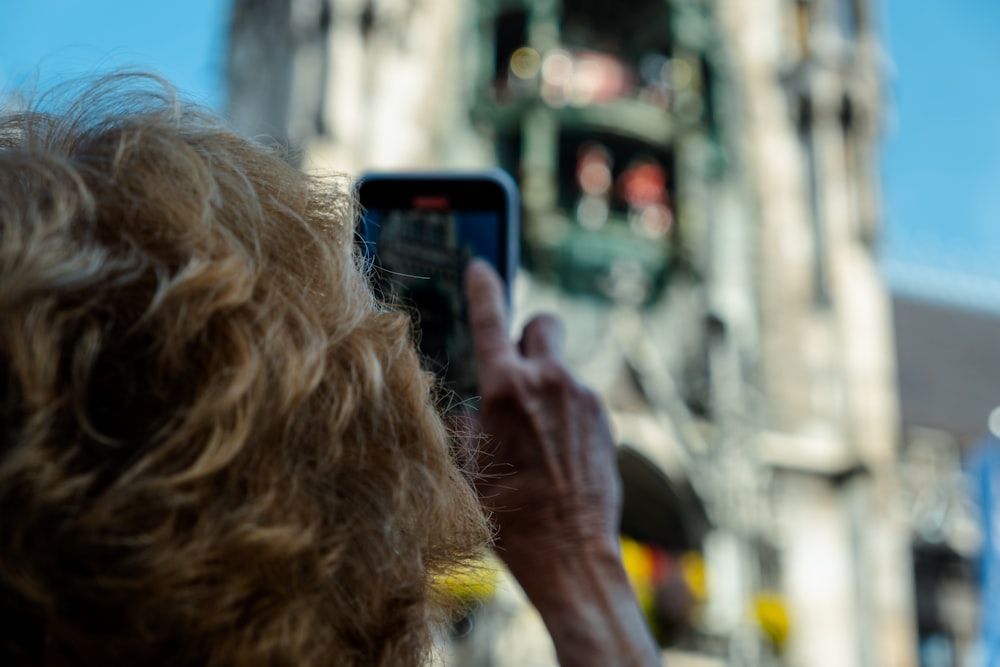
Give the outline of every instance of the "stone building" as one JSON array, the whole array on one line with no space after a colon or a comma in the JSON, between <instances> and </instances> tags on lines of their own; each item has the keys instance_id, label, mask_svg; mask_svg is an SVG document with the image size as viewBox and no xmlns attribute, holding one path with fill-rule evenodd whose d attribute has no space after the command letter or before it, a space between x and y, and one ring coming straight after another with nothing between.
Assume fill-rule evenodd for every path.
<instances>
[{"instance_id":1,"label":"stone building","mask_svg":"<svg viewBox=\"0 0 1000 667\"><path fill-rule=\"evenodd\" d=\"M523 193L522 272L515 287L515 320L540 309L556 311L569 322L568 362L606 398L623 451L627 503L622 532L674 554L693 554L707 572L708 588L683 575L699 605L669 641L673 664L848 666L917 665L908 528L896 514L898 425L889 305L873 253L881 213L877 163L884 62L873 3L863 0L535 0L237 0L234 4L229 63L230 113L241 131L275 136L304 167L353 173L376 168L469 167L499 164L518 179ZM500 624L467 653L476 664L527 664L510 657L537 650L512 645L524 622L503 594L487 614Z\"/></svg>"},{"instance_id":2,"label":"stone building","mask_svg":"<svg viewBox=\"0 0 1000 667\"><path fill-rule=\"evenodd\" d=\"M758 344L755 367L760 425L756 452L769 477L774 539L780 553L782 576L799 629L791 650L806 665L893 665L916 664L908 529L893 511L897 499L897 412L889 299L873 261L880 214L876 154L882 107L881 86L885 59L878 42L875 4L851 0L734 2L720 3L719 18L729 43L732 83L739 96L743 173L752 182L756 256L753 266Z\"/></svg>"}]
</instances>

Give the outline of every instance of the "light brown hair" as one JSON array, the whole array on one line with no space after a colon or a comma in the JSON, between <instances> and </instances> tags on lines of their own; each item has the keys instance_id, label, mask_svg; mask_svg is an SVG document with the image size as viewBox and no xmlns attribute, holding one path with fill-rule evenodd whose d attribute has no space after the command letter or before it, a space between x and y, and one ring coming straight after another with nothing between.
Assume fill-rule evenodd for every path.
<instances>
[{"instance_id":1,"label":"light brown hair","mask_svg":"<svg viewBox=\"0 0 1000 667\"><path fill-rule=\"evenodd\" d=\"M328 183L304 176L274 153L230 132L209 113L183 103L155 76L117 75L41 98L30 109L0 117L0 665L399 665L420 663L427 652L435 600L428 583L433 572L466 556L486 539L485 524L470 486L449 453L447 433L433 406L434 386L414 352L407 317L382 306L372 297L355 252L349 197Z\"/></svg>"}]
</instances>

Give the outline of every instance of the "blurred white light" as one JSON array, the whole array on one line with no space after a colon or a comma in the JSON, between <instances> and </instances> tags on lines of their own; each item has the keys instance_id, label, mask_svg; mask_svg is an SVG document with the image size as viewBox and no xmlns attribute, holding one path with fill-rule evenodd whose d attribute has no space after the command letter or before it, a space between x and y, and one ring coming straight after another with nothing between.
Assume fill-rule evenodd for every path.
<instances>
[{"instance_id":1,"label":"blurred white light","mask_svg":"<svg viewBox=\"0 0 1000 667\"><path fill-rule=\"evenodd\" d=\"M609 212L609 208L607 200L601 197L590 196L588 195L581 198L577 208L577 219L581 226L590 229L598 229L604 226L608 219Z\"/></svg>"},{"instance_id":2,"label":"blurred white light","mask_svg":"<svg viewBox=\"0 0 1000 667\"><path fill-rule=\"evenodd\" d=\"M667 234L672 227L674 219L672 211L666 206L662 204L653 204L645 207L631 218L633 230L642 235L652 238L658 238Z\"/></svg>"},{"instance_id":3,"label":"blurred white light","mask_svg":"<svg viewBox=\"0 0 1000 667\"><path fill-rule=\"evenodd\" d=\"M571 102L578 106L586 106L594 101L603 82L604 70L600 62L593 60L582 60L576 64L573 79L573 89L571 95Z\"/></svg>"},{"instance_id":4,"label":"blurred white light","mask_svg":"<svg viewBox=\"0 0 1000 667\"><path fill-rule=\"evenodd\" d=\"M604 195L610 190L613 180L611 169L611 157L607 150L601 145L591 145L583 151L578 163L577 180L582 190L589 195Z\"/></svg>"},{"instance_id":5,"label":"blurred white light","mask_svg":"<svg viewBox=\"0 0 1000 667\"><path fill-rule=\"evenodd\" d=\"M544 101L552 107L561 107L566 105L573 72L573 61L569 54L562 50L555 50L546 54L542 62L541 69L542 82L541 95Z\"/></svg>"},{"instance_id":6,"label":"blurred white light","mask_svg":"<svg viewBox=\"0 0 1000 667\"><path fill-rule=\"evenodd\" d=\"M1000 438L1000 405L991 411L988 418L988 428L991 434L995 437Z\"/></svg>"},{"instance_id":7,"label":"blurred white light","mask_svg":"<svg viewBox=\"0 0 1000 667\"><path fill-rule=\"evenodd\" d=\"M572 75L573 67L573 62L570 56L566 51L560 50L554 50L545 55L541 68L542 76L545 83L552 86L563 86L567 84Z\"/></svg>"}]
</instances>

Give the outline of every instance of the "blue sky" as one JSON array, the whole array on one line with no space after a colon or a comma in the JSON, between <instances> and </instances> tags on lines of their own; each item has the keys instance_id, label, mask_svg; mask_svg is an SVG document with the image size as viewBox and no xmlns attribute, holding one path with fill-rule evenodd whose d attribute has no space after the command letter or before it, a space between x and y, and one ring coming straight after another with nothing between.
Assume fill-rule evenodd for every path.
<instances>
[{"instance_id":1,"label":"blue sky","mask_svg":"<svg viewBox=\"0 0 1000 667\"><path fill-rule=\"evenodd\" d=\"M1000 2L995 0L887 0L886 42L894 64L887 83L890 102L882 170L887 204L882 256L884 270L897 289L942 299L956 299L968 305L1000 310L1000 88L997 84L997 69L1000 65Z\"/></svg>"},{"instance_id":2,"label":"blue sky","mask_svg":"<svg viewBox=\"0 0 1000 667\"><path fill-rule=\"evenodd\" d=\"M884 0L882 27L891 60L886 86L889 102L882 173L886 199L886 218L881 248L882 267L897 290L1000 311L1000 85L995 84L1000 63L1000 0ZM0 88L17 87L36 77L42 85L58 77L129 65L159 71L194 98L217 107L223 105L222 71L229 0L174 0L165 3L148 0L10 0L0 12Z\"/></svg>"},{"instance_id":3,"label":"blue sky","mask_svg":"<svg viewBox=\"0 0 1000 667\"><path fill-rule=\"evenodd\" d=\"M8 0L0 9L0 89L19 87L36 78L43 85L67 74L83 74L104 71L114 67L133 66L162 73L182 90L199 101L218 107L223 103L222 72L229 0Z\"/></svg>"}]
</instances>

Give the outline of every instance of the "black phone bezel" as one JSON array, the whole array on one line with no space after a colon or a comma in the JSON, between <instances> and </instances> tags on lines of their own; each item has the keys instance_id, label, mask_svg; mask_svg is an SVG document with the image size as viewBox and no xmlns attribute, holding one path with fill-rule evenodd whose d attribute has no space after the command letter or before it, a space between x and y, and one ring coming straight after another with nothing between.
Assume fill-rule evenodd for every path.
<instances>
[{"instance_id":1,"label":"black phone bezel","mask_svg":"<svg viewBox=\"0 0 1000 667\"><path fill-rule=\"evenodd\" d=\"M508 289L516 269L518 201L512 179L508 175L492 170L487 172L455 173L373 173L362 176L356 184L355 195L361 210L358 221L360 237L369 260L374 259L376 240L365 213L367 209L384 211L413 209L415 198L447 198L449 210L457 212L470 211L481 212L494 211L498 213L496 235L498 265L494 267L500 275Z\"/></svg>"}]
</instances>

